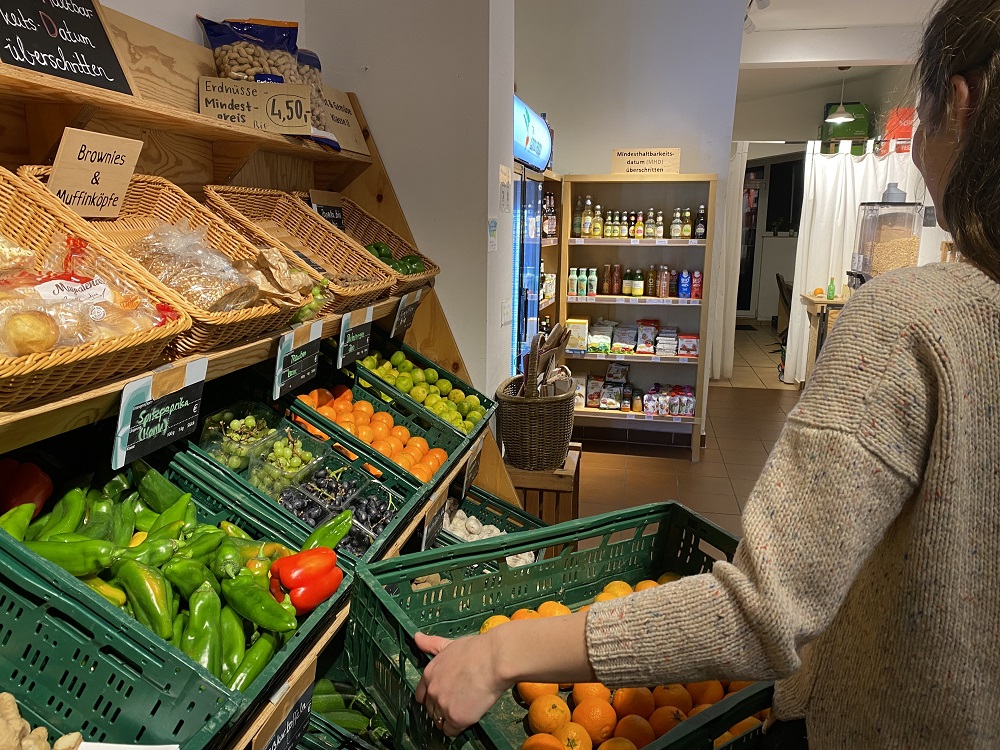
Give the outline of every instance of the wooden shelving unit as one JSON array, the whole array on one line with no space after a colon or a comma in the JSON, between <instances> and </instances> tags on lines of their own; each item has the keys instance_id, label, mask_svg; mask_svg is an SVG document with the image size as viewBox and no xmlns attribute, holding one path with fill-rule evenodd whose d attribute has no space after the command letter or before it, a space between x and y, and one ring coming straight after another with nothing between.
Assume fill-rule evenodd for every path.
<instances>
[{"instance_id":1,"label":"wooden shelving unit","mask_svg":"<svg viewBox=\"0 0 1000 750\"><path fill-rule=\"evenodd\" d=\"M541 241L541 247L559 247L559 238L543 238Z\"/></svg>"},{"instance_id":2,"label":"wooden shelving unit","mask_svg":"<svg viewBox=\"0 0 1000 750\"><path fill-rule=\"evenodd\" d=\"M563 322L572 317L595 318L595 313L627 323L642 318L657 318L661 325L675 325L682 334L699 334L701 351L707 351L714 218L710 215L705 239L571 238L573 208L578 196L591 195L594 203L611 210L645 210L649 205L671 216L675 207L696 209L703 204L713 211L716 204L717 175L705 174L652 175L564 175L560 231L561 247L559 266L560 293L558 321ZM699 460L707 409L709 373L704 357L658 357L651 355L566 355L566 361L575 364L574 374L604 375L601 367L589 363L596 361L621 361L645 365L629 377L643 391L654 383L693 386L697 397L695 417L656 417L624 412L578 409L575 413L577 430L586 438L588 427L599 428L602 439L637 439L636 431L674 432L671 438L686 441L689 434L693 461ZM563 290L570 267L598 267L617 263L626 268L645 268L652 264L703 272L703 283L701 299L614 296L568 297ZM615 438L608 438L608 429L615 431ZM595 311L592 305L603 305Z\"/></svg>"}]
</instances>

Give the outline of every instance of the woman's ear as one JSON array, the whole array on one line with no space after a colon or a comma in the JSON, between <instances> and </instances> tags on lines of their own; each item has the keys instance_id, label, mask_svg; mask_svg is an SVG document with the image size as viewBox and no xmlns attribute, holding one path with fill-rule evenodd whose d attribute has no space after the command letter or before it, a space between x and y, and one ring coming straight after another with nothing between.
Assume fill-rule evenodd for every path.
<instances>
[{"instance_id":1,"label":"woman's ear","mask_svg":"<svg viewBox=\"0 0 1000 750\"><path fill-rule=\"evenodd\" d=\"M975 106L969 80L963 75L953 75L949 83L949 114L951 130L955 133L957 141L961 142L965 133L969 118Z\"/></svg>"}]
</instances>

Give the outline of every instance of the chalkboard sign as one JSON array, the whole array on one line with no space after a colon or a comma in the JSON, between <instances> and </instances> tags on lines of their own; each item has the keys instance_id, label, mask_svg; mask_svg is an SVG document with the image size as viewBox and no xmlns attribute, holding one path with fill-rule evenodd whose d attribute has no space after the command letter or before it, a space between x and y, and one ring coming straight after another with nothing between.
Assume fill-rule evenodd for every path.
<instances>
[{"instance_id":1,"label":"chalkboard sign","mask_svg":"<svg viewBox=\"0 0 1000 750\"><path fill-rule=\"evenodd\" d=\"M342 231L345 229L344 224L343 209L341 197L339 193L314 189L310 191L310 203L312 207L319 215Z\"/></svg>"},{"instance_id":2,"label":"chalkboard sign","mask_svg":"<svg viewBox=\"0 0 1000 750\"><path fill-rule=\"evenodd\" d=\"M273 398L278 399L301 386L316 376L322 337L322 322L318 321L308 325L299 326L279 338L273 392Z\"/></svg>"},{"instance_id":3,"label":"chalkboard sign","mask_svg":"<svg viewBox=\"0 0 1000 750\"><path fill-rule=\"evenodd\" d=\"M264 745L264 750L294 750L302 739L306 731L311 714L311 706L313 690L313 685L309 684L305 692L295 701L282 722Z\"/></svg>"},{"instance_id":4,"label":"chalkboard sign","mask_svg":"<svg viewBox=\"0 0 1000 750\"><path fill-rule=\"evenodd\" d=\"M374 307L369 307L362 310L354 310L343 315L338 342L337 368L341 368L366 357L369 351Z\"/></svg>"},{"instance_id":5,"label":"chalkboard sign","mask_svg":"<svg viewBox=\"0 0 1000 750\"><path fill-rule=\"evenodd\" d=\"M99 5L95 0L0 0L0 61L20 68L53 75L68 80L126 94L133 94L126 74L104 26Z\"/></svg>"},{"instance_id":6,"label":"chalkboard sign","mask_svg":"<svg viewBox=\"0 0 1000 750\"><path fill-rule=\"evenodd\" d=\"M468 495L478 474L481 460L483 446L485 439L485 434L479 438L477 443L470 451L469 457L467 459L465 469L461 477L461 486L458 496L464 498Z\"/></svg>"},{"instance_id":7,"label":"chalkboard sign","mask_svg":"<svg viewBox=\"0 0 1000 750\"><path fill-rule=\"evenodd\" d=\"M127 383L123 389L111 467L116 469L170 444L194 432L199 420L202 393L207 373L207 359L202 357L185 364L169 365L149 375Z\"/></svg>"},{"instance_id":8,"label":"chalkboard sign","mask_svg":"<svg viewBox=\"0 0 1000 750\"><path fill-rule=\"evenodd\" d=\"M423 293L423 287L413 292L405 294L400 301L391 331L390 337L395 338L404 334L411 327L415 313L420 303Z\"/></svg>"}]
</instances>

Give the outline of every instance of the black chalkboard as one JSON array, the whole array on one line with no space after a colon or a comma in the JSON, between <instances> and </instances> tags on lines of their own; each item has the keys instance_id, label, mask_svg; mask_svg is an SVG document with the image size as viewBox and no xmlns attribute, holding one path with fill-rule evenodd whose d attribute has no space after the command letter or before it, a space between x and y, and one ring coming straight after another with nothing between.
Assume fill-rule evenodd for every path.
<instances>
[{"instance_id":1,"label":"black chalkboard","mask_svg":"<svg viewBox=\"0 0 1000 750\"><path fill-rule=\"evenodd\" d=\"M128 431L127 448L122 465L130 463L178 440L194 432L198 422L204 381L198 381L182 388L155 401L149 401L136 407L132 412Z\"/></svg>"},{"instance_id":2,"label":"black chalkboard","mask_svg":"<svg viewBox=\"0 0 1000 750\"><path fill-rule=\"evenodd\" d=\"M374 307L351 311L343 315L338 341L337 367L342 368L352 363L365 358L368 354L370 344Z\"/></svg>"},{"instance_id":3,"label":"black chalkboard","mask_svg":"<svg viewBox=\"0 0 1000 750\"><path fill-rule=\"evenodd\" d=\"M0 0L0 62L121 93L132 94L128 81L93 0Z\"/></svg>"}]
</instances>

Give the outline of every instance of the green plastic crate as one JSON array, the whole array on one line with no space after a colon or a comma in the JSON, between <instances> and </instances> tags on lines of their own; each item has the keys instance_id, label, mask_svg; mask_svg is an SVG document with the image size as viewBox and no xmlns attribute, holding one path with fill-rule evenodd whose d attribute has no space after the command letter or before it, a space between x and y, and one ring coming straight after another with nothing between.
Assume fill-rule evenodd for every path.
<instances>
[{"instance_id":1,"label":"green plastic crate","mask_svg":"<svg viewBox=\"0 0 1000 750\"><path fill-rule=\"evenodd\" d=\"M318 387L332 388L340 384L350 388L355 401L362 400L368 401L376 411L388 411L393 418L395 425L406 427L411 435L425 438L430 446L443 449L448 455L448 459L426 485L404 469L403 476L416 488L432 487L438 484L464 455L470 444L469 440L452 429L446 429L439 420L433 419L421 407L414 408L395 398L388 388L373 381L364 387L348 370L338 371L321 364L320 374L310 385L301 389L289 399L291 412L307 421L351 450L373 463L388 462L385 457L295 396Z\"/></svg>"},{"instance_id":2,"label":"green plastic crate","mask_svg":"<svg viewBox=\"0 0 1000 750\"><path fill-rule=\"evenodd\" d=\"M361 377L368 379L374 378L378 383L392 392L397 399L405 402L422 411L438 422L462 437L473 441L481 434L496 411L498 404L493 398L484 394L456 376L446 367L434 362L399 340L390 338L377 328L373 328L371 339L370 350L379 352L387 358L396 351L403 351L409 360L419 365L422 369L433 368L466 395L475 395L486 410L486 415L468 435L458 430L451 424L424 407L380 377L377 373L358 364Z\"/></svg>"},{"instance_id":3,"label":"green plastic crate","mask_svg":"<svg viewBox=\"0 0 1000 750\"><path fill-rule=\"evenodd\" d=\"M346 638L348 667L358 684L364 685L391 727L397 747L413 749L435 746L456 746L436 729L422 707L412 697L427 657L417 649L412 637L419 631L453 638L478 632L483 621L492 614L510 614L522 607L535 607L549 599L558 599L574 609L587 604L613 579L633 583L669 572L686 575L709 571L716 560L732 558L738 542L731 534L674 502L634 508L488 540L427 551L358 568ZM767 684L741 691L672 730L649 748L712 748L712 739L749 714L766 707ZM459 741L476 741L488 748L519 748L525 738L523 721L526 711L508 691L476 727L465 733ZM506 555L556 546L563 548L558 556L512 570L506 563ZM409 584L415 577L438 573L451 583L414 592ZM486 563L495 567L495 572L483 572ZM753 742L753 733L738 742Z\"/></svg>"}]
</instances>

